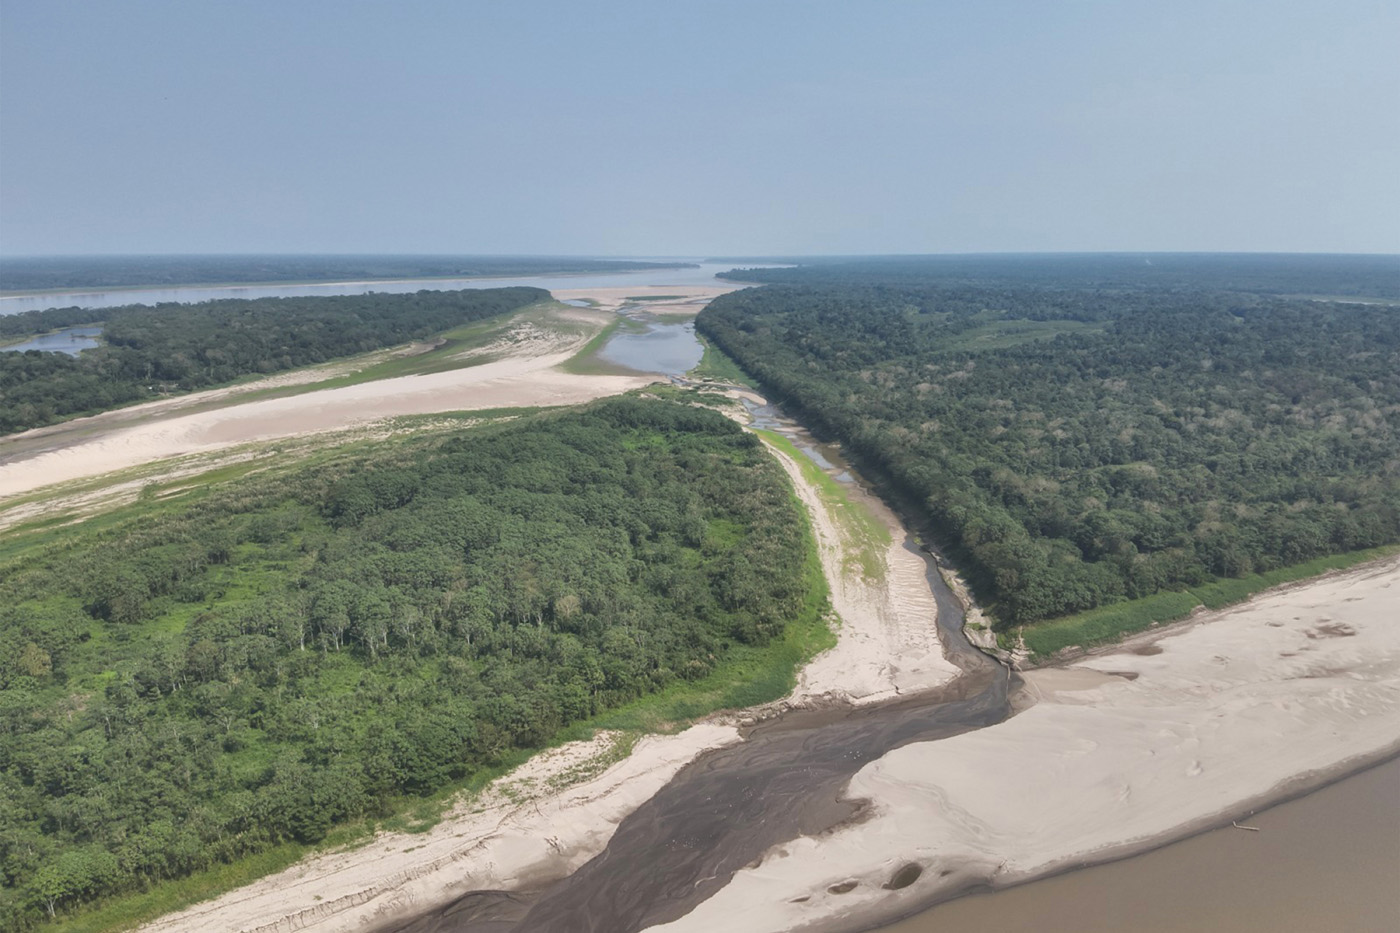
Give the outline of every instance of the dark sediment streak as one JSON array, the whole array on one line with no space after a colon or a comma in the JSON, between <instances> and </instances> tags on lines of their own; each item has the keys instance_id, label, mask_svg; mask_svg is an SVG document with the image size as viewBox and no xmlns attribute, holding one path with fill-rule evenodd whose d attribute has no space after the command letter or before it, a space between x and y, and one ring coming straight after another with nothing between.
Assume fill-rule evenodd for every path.
<instances>
[{"instance_id":1,"label":"dark sediment streak","mask_svg":"<svg viewBox=\"0 0 1400 933\"><path fill-rule=\"evenodd\" d=\"M926 556L929 580L939 608L938 624L946 653L964 672L951 683L933 691L871 707L792 711L754 726L741 744L706 753L680 771L666 787L624 819L604 851L569 876L532 893L474 891L445 906L380 928L405 933L624 933L680 918L728 883L735 872L758 861L770 848L802 835L817 835L858 817L864 802L843 798L843 791L856 771L890 751L913 742L938 740L1001 722L1011 714L1009 695L1020 682L1005 668L971 646L962 633L962 609ZM770 408L761 419L809 447L812 440ZM845 471L838 459L830 469Z\"/></svg>"}]
</instances>

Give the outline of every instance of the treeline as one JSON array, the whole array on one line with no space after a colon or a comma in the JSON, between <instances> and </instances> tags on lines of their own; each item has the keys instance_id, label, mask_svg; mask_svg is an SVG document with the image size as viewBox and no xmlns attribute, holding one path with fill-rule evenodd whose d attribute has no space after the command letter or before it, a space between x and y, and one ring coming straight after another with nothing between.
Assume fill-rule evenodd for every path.
<instances>
[{"instance_id":1,"label":"treeline","mask_svg":"<svg viewBox=\"0 0 1400 933\"><path fill-rule=\"evenodd\" d=\"M1127 599L1400 540L1400 310L1153 288L1081 291L1041 286L874 283L863 273L855 284L777 285L724 295L700 314L696 329L732 356L785 406L850 451L921 507L930 526L970 576L1000 626L1032 622Z\"/></svg>"},{"instance_id":2,"label":"treeline","mask_svg":"<svg viewBox=\"0 0 1400 933\"><path fill-rule=\"evenodd\" d=\"M380 813L390 796L429 792L551 738L561 727L711 671L739 645L761 645L780 633L808 599L806 527L781 474L755 439L712 410L624 397L578 411L460 433L443 442L407 441L360 459L268 480L246 480L176 512L156 504L114 532L73 531L78 541L11 564L0 575L0 922L7 931L105 895L138 890L289 840L316 842L338 821Z\"/></svg>"},{"instance_id":3,"label":"treeline","mask_svg":"<svg viewBox=\"0 0 1400 933\"><path fill-rule=\"evenodd\" d=\"M602 273L682 267L689 264L585 259L574 257L545 257L370 255L192 255L188 256L104 256L0 258L0 290L46 290L115 287L164 287L182 285L464 277L471 276L529 276L562 273Z\"/></svg>"},{"instance_id":4,"label":"treeline","mask_svg":"<svg viewBox=\"0 0 1400 933\"><path fill-rule=\"evenodd\" d=\"M191 305L126 306L108 309L58 309L0 317L0 337L39 333L79 323L103 322L105 345L76 356L42 351L0 352L0 433L15 432L144 399L218 385L250 374L269 374L394 345L513 310L549 298L544 289L512 288L304 298L226 299Z\"/></svg>"},{"instance_id":5,"label":"treeline","mask_svg":"<svg viewBox=\"0 0 1400 933\"><path fill-rule=\"evenodd\" d=\"M787 261L802 263L798 268L739 268L720 276L744 282L831 285L861 284L888 287L912 287L968 285L991 288L1075 289L1149 289L1158 291L1235 292L1254 294L1343 296L1364 299L1400 300L1400 255L1175 253L1104 253L1100 254L986 254L797 259Z\"/></svg>"}]
</instances>

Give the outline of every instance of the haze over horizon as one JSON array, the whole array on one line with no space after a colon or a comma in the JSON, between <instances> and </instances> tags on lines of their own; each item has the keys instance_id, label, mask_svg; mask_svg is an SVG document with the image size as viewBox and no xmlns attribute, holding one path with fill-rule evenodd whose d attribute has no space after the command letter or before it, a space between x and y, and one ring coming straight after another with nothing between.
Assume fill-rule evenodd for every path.
<instances>
[{"instance_id":1,"label":"haze over horizon","mask_svg":"<svg viewBox=\"0 0 1400 933\"><path fill-rule=\"evenodd\" d=\"M607 3L589 6L533 0L511 4L252 2L221 6L150 0L116 3L7 1L0 13L0 254L276 253L701 256L1010 252L1400 252L1400 62L1393 53L1400 7L1384 0L1207 3L1083 2L1054 5L998 0L971 8L948 2Z\"/></svg>"}]
</instances>

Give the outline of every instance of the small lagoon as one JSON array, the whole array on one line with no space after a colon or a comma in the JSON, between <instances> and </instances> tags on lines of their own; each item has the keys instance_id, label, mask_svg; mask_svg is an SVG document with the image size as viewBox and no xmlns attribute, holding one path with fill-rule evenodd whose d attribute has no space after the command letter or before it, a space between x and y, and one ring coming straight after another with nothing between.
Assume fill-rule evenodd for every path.
<instances>
[{"instance_id":1,"label":"small lagoon","mask_svg":"<svg viewBox=\"0 0 1400 933\"><path fill-rule=\"evenodd\" d=\"M681 376L700 363L704 350L696 335L693 322L673 324L654 322L642 322L647 329L639 333L620 332L613 336L598 354L602 359L641 372L653 372L668 376Z\"/></svg>"},{"instance_id":2,"label":"small lagoon","mask_svg":"<svg viewBox=\"0 0 1400 933\"><path fill-rule=\"evenodd\" d=\"M102 332L102 326L76 326L31 338L22 343L0 346L1 351L21 352L33 350L64 353L75 357L82 351L100 346L100 342L97 338Z\"/></svg>"}]
</instances>

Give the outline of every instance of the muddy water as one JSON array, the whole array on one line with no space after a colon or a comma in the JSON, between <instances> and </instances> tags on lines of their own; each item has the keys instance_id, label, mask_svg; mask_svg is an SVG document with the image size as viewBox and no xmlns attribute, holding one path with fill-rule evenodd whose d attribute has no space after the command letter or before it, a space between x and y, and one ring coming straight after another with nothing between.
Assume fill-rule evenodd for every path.
<instances>
[{"instance_id":1,"label":"muddy water","mask_svg":"<svg viewBox=\"0 0 1400 933\"><path fill-rule=\"evenodd\" d=\"M1264 810L1242 822L1260 829L1257 833L1225 827L1125 860L1080 870L998 892L963 897L882 929L880 933L995 930L999 933L1044 933L1063 929L1083 933L1195 933L1313 933L1317 931L1400 931L1400 758L1337 782L1299 799Z\"/></svg>"},{"instance_id":2,"label":"muddy water","mask_svg":"<svg viewBox=\"0 0 1400 933\"><path fill-rule=\"evenodd\" d=\"M444 907L390 929L414 933L507 931L544 933L626 933L680 917L724 886L736 871L758 860L767 849L800 835L818 834L858 815L863 802L842 798L842 791L857 770L891 750L913 742L936 740L1000 722L1011 713L1007 694L1018 686L1007 670L971 647L963 636L961 608L930 564L928 578L939 603L939 627L948 655L965 673L940 691L875 707L791 712L753 727L742 744L707 753L678 773L671 783L621 823L606 849L572 875L529 893L473 892ZM759 426L783 432L800 448L816 454L814 460L846 482L857 482L835 451L820 448L802 429L769 406L752 410Z\"/></svg>"}]
</instances>

